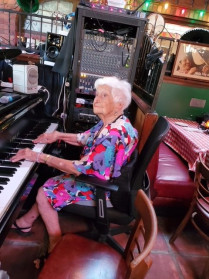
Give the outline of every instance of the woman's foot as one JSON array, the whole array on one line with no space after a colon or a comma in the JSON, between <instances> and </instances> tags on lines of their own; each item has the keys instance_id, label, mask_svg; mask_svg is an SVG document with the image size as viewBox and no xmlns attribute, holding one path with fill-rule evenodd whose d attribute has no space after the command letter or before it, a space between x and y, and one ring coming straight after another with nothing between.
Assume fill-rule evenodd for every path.
<instances>
[{"instance_id":1,"label":"woman's foot","mask_svg":"<svg viewBox=\"0 0 209 279\"><path fill-rule=\"evenodd\" d=\"M49 245L48 250L45 254L34 260L35 268L38 269L42 269L42 268L44 265L48 257L52 251L58 243L61 240L62 236L49 236Z\"/></svg>"},{"instance_id":2,"label":"woman's foot","mask_svg":"<svg viewBox=\"0 0 209 279\"><path fill-rule=\"evenodd\" d=\"M23 235L27 235L31 234L31 226L29 226L26 224L19 224L19 222L15 221L12 226L11 228L15 230L18 234Z\"/></svg>"},{"instance_id":3,"label":"woman's foot","mask_svg":"<svg viewBox=\"0 0 209 279\"><path fill-rule=\"evenodd\" d=\"M41 256L33 261L36 269L42 269L42 268L44 265L49 255L48 251L46 254Z\"/></svg>"}]
</instances>

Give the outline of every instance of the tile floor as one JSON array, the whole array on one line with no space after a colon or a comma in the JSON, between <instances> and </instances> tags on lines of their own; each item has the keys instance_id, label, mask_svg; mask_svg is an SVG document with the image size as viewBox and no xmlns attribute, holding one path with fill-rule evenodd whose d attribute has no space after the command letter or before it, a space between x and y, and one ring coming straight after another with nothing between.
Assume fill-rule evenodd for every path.
<instances>
[{"instance_id":1,"label":"tile floor","mask_svg":"<svg viewBox=\"0 0 209 279\"><path fill-rule=\"evenodd\" d=\"M204 268L209 267L209 245L196 231L191 224L188 224L180 236L176 240L173 245L169 245L169 239L175 229L179 223L182 217L175 218L173 217L166 217L158 216L158 233L156 242L152 250L151 256L153 261L153 264L146 277L146 279L209 279L209 273L206 277L202 275ZM125 234L124 236L118 236L118 240L124 245Z\"/></svg>"},{"instance_id":2,"label":"tile floor","mask_svg":"<svg viewBox=\"0 0 209 279\"><path fill-rule=\"evenodd\" d=\"M158 216L158 234L157 239L152 251L151 256L153 260L153 264L146 277L147 279L209 279L209 274L204 278L203 278L202 273L204 268L209 265L209 244L204 241L189 223L186 228L173 245L169 245L169 238L181 219L181 217L177 218ZM38 272L34 267L32 261L40 249L40 244L45 233L41 222L39 219L33 228L34 230L33 235L27 239L23 239L21 236L16 237L14 232L10 232L3 245L0 250L0 260L2 263L2 269L6 269L11 279L36 279L38 276ZM79 220L73 218L66 224L65 217L61 217L61 223L64 231L69 231L73 232L79 230L81 231L86 229L86 225ZM124 234L116 237L119 242L124 246L128 236Z\"/></svg>"},{"instance_id":3,"label":"tile floor","mask_svg":"<svg viewBox=\"0 0 209 279\"><path fill-rule=\"evenodd\" d=\"M196 231L190 223L188 225L180 236L176 240L173 245L169 245L169 239L181 219L168 218L164 217L158 217L158 234L157 239L152 251L153 266L152 267L146 278L151 279L157 278L164 279L173 278L171 279L209 279L209 273L206 278L202 277L203 270L209 263L209 244L204 241Z\"/></svg>"}]
</instances>

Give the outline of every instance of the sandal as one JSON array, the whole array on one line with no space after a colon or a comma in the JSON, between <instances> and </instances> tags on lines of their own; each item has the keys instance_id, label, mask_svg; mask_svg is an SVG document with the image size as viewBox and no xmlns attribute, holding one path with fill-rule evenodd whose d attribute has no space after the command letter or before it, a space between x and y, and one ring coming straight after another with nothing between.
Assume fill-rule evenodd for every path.
<instances>
[{"instance_id":1,"label":"sandal","mask_svg":"<svg viewBox=\"0 0 209 279\"><path fill-rule=\"evenodd\" d=\"M31 227L28 227L22 228L17 225L16 220L13 224L14 227L11 227L11 229L14 229L19 235L23 236L27 236L31 235L31 231L25 232L24 231L24 230L29 229L31 229Z\"/></svg>"}]
</instances>

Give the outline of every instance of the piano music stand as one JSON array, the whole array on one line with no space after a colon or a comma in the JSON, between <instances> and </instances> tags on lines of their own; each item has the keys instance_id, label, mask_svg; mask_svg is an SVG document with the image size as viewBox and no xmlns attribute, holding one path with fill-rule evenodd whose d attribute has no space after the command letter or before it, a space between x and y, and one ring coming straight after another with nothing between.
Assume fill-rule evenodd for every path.
<instances>
[{"instance_id":1,"label":"piano music stand","mask_svg":"<svg viewBox=\"0 0 209 279\"><path fill-rule=\"evenodd\" d=\"M0 49L0 61L2 60L15 58L17 56L21 54L22 52L21 50L16 48L17 49Z\"/></svg>"}]
</instances>

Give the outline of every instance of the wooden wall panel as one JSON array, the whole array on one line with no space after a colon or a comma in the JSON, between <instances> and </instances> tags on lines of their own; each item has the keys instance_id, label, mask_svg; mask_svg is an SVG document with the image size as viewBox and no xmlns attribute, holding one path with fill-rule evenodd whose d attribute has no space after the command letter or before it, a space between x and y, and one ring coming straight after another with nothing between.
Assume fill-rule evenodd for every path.
<instances>
[{"instance_id":1,"label":"wooden wall panel","mask_svg":"<svg viewBox=\"0 0 209 279\"><path fill-rule=\"evenodd\" d=\"M192 5L193 1L191 0L179 0L178 2L180 3L176 4L181 7L190 8L192 8Z\"/></svg>"},{"instance_id":2,"label":"wooden wall panel","mask_svg":"<svg viewBox=\"0 0 209 279\"><path fill-rule=\"evenodd\" d=\"M180 6L178 7L183 7L193 9L205 10L207 8L207 4L208 0L168 0L167 2L173 5Z\"/></svg>"},{"instance_id":3,"label":"wooden wall panel","mask_svg":"<svg viewBox=\"0 0 209 279\"><path fill-rule=\"evenodd\" d=\"M205 10L206 6L206 0L199 0L197 1L198 0L194 1L193 8L194 9L201 10Z\"/></svg>"},{"instance_id":4,"label":"wooden wall panel","mask_svg":"<svg viewBox=\"0 0 209 279\"><path fill-rule=\"evenodd\" d=\"M136 117L135 121L134 126L137 130L139 135L139 154L142 149L152 129L158 118L158 114L156 113L145 113L145 114L138 108L137 110Z\"/></svg>"}]
</instances>

